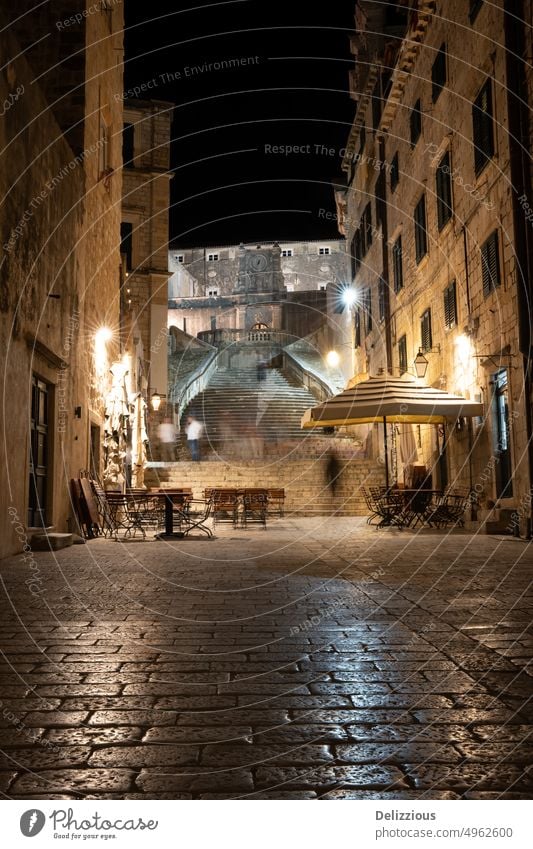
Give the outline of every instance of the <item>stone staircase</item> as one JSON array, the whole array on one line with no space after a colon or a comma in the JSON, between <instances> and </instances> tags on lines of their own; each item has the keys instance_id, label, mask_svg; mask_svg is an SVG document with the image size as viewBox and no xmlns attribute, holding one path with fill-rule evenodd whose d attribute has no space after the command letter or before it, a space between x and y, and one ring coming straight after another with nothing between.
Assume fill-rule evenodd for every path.
<instances>
[{"instance_id":1,"label":"stone staircase","mask_svg":"<svg viewBox=\"0 0 533 849\"><path fill-rule=\"evenodd\" d=\"M350 453L345 448L344 457L340 458L340 475L334 496L328 486L326 472L327 456L300 459L252 460L245 462L228 462L212 460L203 462L155 463L150 465L145 474L145 482L148 487L165 486L182 486L191 488L195 498L202 499L205 488L214 487L239 488L250 487L283 488L286 496L285 509L286 517L294 516L347 515L361 516L369 514L361 493L361 487L378 486L384 483L383 469L374 462L361 457L358 448Z\"/></svg>"},{"instance_id":2,"label":"stone staircase","mask_svg":"<svg viewBox=\"0 0 533 849\"><path fill-rule=\"evenodd\" d=\"M181 436L178 454L179 459L188 459L184 427L186 416L191 415L204 423L204 433L202 443L202 459L251 460L267 457L321 454L330 444L330 439L314 432L301 431L300 421L304 411L318 402L309 390L290 382L279 369L266 368L263 380L258 380L257 368L217 369L205 391L196 396L184 412L181 422Z\"/></svg>"},{"instance_id":3,"label":"stone staircase","mask_svg":"<svg viewBox=\"0 0 533 849\"><path fill-rule=\"evenodd\" d=\"M223 364L212 376L206 390L197 395L185 410L181 420L181 433L178 448L178 462L150 462L145 473L145 484L149 487L165 486L190 487L196 499L203 498L204 490L211 487L240 488L250 487L283 488L286 496L285 515L367 515L367 510L360 487L383 485L383 469L377 463L366 458L361 445L352 438L324 435L323 431L303 431L299 425L304 411L318 402L311 392L276 368L265 368L263 380L258 380L257 361L262 352L259 348L247 352L234 345L232 358L220 358ZM184 422L189 414L204 423L205 429L201 444L201 462L191 462L184 432ZM328 484L327 467L331 449L335 452L341 470L334 494Z\"/></svg>"}]
</instances>

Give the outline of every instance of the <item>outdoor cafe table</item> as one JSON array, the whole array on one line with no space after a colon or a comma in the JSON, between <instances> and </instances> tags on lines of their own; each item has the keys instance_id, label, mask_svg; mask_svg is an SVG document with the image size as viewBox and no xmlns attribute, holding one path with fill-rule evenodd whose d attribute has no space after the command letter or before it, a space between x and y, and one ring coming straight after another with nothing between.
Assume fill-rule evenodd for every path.
<instances>
[{"instance_id":1,"label":"outdoor cafe table","mask_svg":"<svg viewBox=\"0 0 533 849\"><path fill-rule=\"evenodd\" d=\"M424 515L429 505L434 498L442 496L442 490L437 490L427 489L422 488L396 489L394 488L389 491L394 498L398 500L398 514L396 520L399 525L404 526L410 526L416 516L415 526L424 521Z\"/></svg>"},{"instance_id":2,"label":"outdoor cafe table","mask_svg":"<svg viewBox=\"0 0 533 849\"><path fill-rule=\"evenodd\" d=\"M164 533L156 534L156 539L160 539L184 538L191 529L197 527L207 532L209 530L203 527L201 522L191 521L186 508L187 500L192 496L191 489L177 488L149 492L149 498L155 498L164 499L165 513L165 529ZM179 521L179 530L174 530L174 521L176 515Z\"/></svg>"}]
</instances>

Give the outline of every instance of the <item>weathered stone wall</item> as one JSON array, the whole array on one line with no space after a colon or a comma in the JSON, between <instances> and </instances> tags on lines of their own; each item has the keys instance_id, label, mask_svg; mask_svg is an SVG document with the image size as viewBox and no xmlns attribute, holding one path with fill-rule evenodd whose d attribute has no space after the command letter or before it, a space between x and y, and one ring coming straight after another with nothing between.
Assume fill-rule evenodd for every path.
<instances>
[{"instance_id":1,"label":"weathered stone wall","mask_svg":"<svg viewBox=\"0 0 533 849\"><path fill-rule=\"evenodd\" d=\"M86 21L86 118L84 123L85 185L83 236L79 246L84 262L83 286L80 295L84 321L80 331L84 342L84 359L81 381L90 380L91 392L88 408L84 406L81 426L88 429L91 423L99 425L103 420L106 394L110 388L109 365L121 356L119 333L120 327L120 234L122 183L122 138L123 104L113 96L122 86L123 17L121 4L112 7L112 29L108 16L102 13L88 15ZM113 334L99 358L95 358L95 334L102 328L108 328Z\"/></svg>"},{"instance_id":2,"label":"weathered stone wall","mask_svg":"<svg viewBox=\"0 0 533 849\"><path fill-rule=\"evenodd\" d=\"M365 112L366 137L347 192L347 210L344 222L348 243L361 223L361 214L369 199L372 205L372 225L376 224L375 182L385 173L392 356L393 373L399 374L399 339L407 336L407 369L414 372L414 360L421 343L421 314L431 309L432 343L440 352L429 353L426 383L485 402L485 426L478 422L448 428L448 462L450 483L475 488L485 506L496 498L495 477L497 462L492 376L499 368L509 369L510 409L514 496L501 502L505 507L521 503L527 496L530 484L525 459L526 443L524 377L517 346L517 290L509 152L503 10L497 5L483 3L474 21L470 22L468 4L455 0L438 4L420 40L408 35L411 66L393 75L392 88L377 126L373 120L371 99ZM386 328L377 321L379 276L383 274L383 231L373 229L373 244L365 255L353 284L358 294L371 286L373 325L370 334L362 316L361 346L354 360L354 370L372 373L385 364ZM476 177L474 165L472 105L486 79L491 79L496 153ZM494 229L498 228L501 283L491 294L483 294L481 247ZM453 216L439 229L437 218L436 171L446 151L450 154ZM418 263L415 256L414 209L423 192L426 196L428 253ZM437 99L432 97L432 67L442 42L446 43L447 80ZM402 236L404 288L394 293L392 244ZM444 323L444 289L456 280L457 319L451 328ZM419 458L431 467L436 456L435 429L425 429ZM411 144L410 111L420 97L422 133L415 145ZM396 189L391 189L391 165L398 152L399 180ZM380 137L384 143L384 158L380 158Z\"/></svg>"},{"instance_id":3,"label":"weathered stone wall","mask_svg":"<svg viewBox=\"0 0 533 849\"><path fill-rule=\"evenodd\" d=\"M49 409L48 432L46 522L60 532L72 529L69 480L89 465L90 421L102 426L104 382L96 381L93 340L100 320L118 331L119 218L115 208L120 202L120 187L107 189L95 177L99 133L98 124L83 120L86 104L104 103L111 90L106 76L122 77L120 42L107 37L110 18L99 11L66 29L65 41L57 40L55 23L78 9L51 4L45 22L50 32L54 29L52 59L68 56L73 44L82 44L83 75L70 104L82 104L81 134L67 134L76 149L72 148L65 134L69 119L76 111L52 109L49 100L64 88L71 93L80 68L50 68L45 92L34 79L43 69L41 53L37 55L35 69L21 54L21 47L5 20L1 19L1 55L14 58L0 76L0 98L12 102L0 127L0 179L2 196L6 198L0 220L2 253L0 269L0 339L4 413L0 418L3 476L0 491L0 556L20 550L28 543L29 449L32 373L48 385ZM114 8L111 23L113 31L122 32L121 4ZM111 119L121 128L120 104L111 111ZM121 152L120 144L111 155L120 174ZM41 8L35 26L43 24ZM79 406L81 418L74 414Z\"/></svg>"}]
</instances>

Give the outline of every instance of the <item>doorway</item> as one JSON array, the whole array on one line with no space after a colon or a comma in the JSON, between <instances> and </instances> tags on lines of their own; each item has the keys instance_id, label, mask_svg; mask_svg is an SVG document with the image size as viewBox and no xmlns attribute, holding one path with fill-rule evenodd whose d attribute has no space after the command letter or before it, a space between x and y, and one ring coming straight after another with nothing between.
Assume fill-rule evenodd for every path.
<instances>
[{"instance_id":1,"label":"doorway","mask_svg":"<svg viewBox=\"0 0 533 849\"><path fill-rule=\"evenodd\" d=\"M494 424L493 433L494 452L497 459L496 468L496 493L498 498L513 496L511 449L511 441L509 423L509 400L508 377L507 369L502 369L492 375L491 382L493 405L493 420Z\"/></svg>"},{"instance_id":2,"label":"doorway","mask_svg":"<svg viewBox=\"0 0 533 849\"><path fill-rule=\"evenodd\" d=\"M49 428L50 400L49 385L32 374L29 461L28 527L45 527L47 523L48 482L49 470Z\"/></svg>"}]
</instances>

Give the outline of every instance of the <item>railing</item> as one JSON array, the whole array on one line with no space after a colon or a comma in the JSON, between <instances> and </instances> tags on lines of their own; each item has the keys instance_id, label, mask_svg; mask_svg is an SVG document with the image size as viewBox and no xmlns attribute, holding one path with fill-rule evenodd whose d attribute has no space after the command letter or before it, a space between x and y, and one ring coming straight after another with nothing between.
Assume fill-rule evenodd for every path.
<instances>
[{"instance_id":1,"label":"railing","mask_svg":"<svg viewBox=\"0 0 533 849\"><path fill-rule=\"evenodd\" d=\"M323 402L337 392L338 388L331 384L321 375L299 360L295 354L285 349L283 353L284 363L283 367L284 371L291 375L314 394L318 401Z\"/></svg>"},{"instance_id":2,"label":"railing","mask_svg":"<svg viewBox=\"0 0 533 849\"><path fill-rule=\"evenodd\" d=\"M233 344L246 344L269 343L280 346L284 346L295 341L294 335L286 333L282 331L265 329L266 330L251 330L223 328L213 330L207 331L203 331L198 334L198 339L216 347L226 347Z\"/></svg>"},{"instance_id":3,"label":"railing","mask_svg":"<svg viewBox=\"0 0 533 849\"><path fill-rule=\"evenodd\" d=\"M198 366L183 389L180 388L180 396L176 399L174 386L170 392L170 399L174 407L174 422L179 432L180 428L180 421L183 411L194 397L205 390L213 373L217 367L218 350L214 349L210 354L209 359Z\"/></svg>"}]
</instances>

